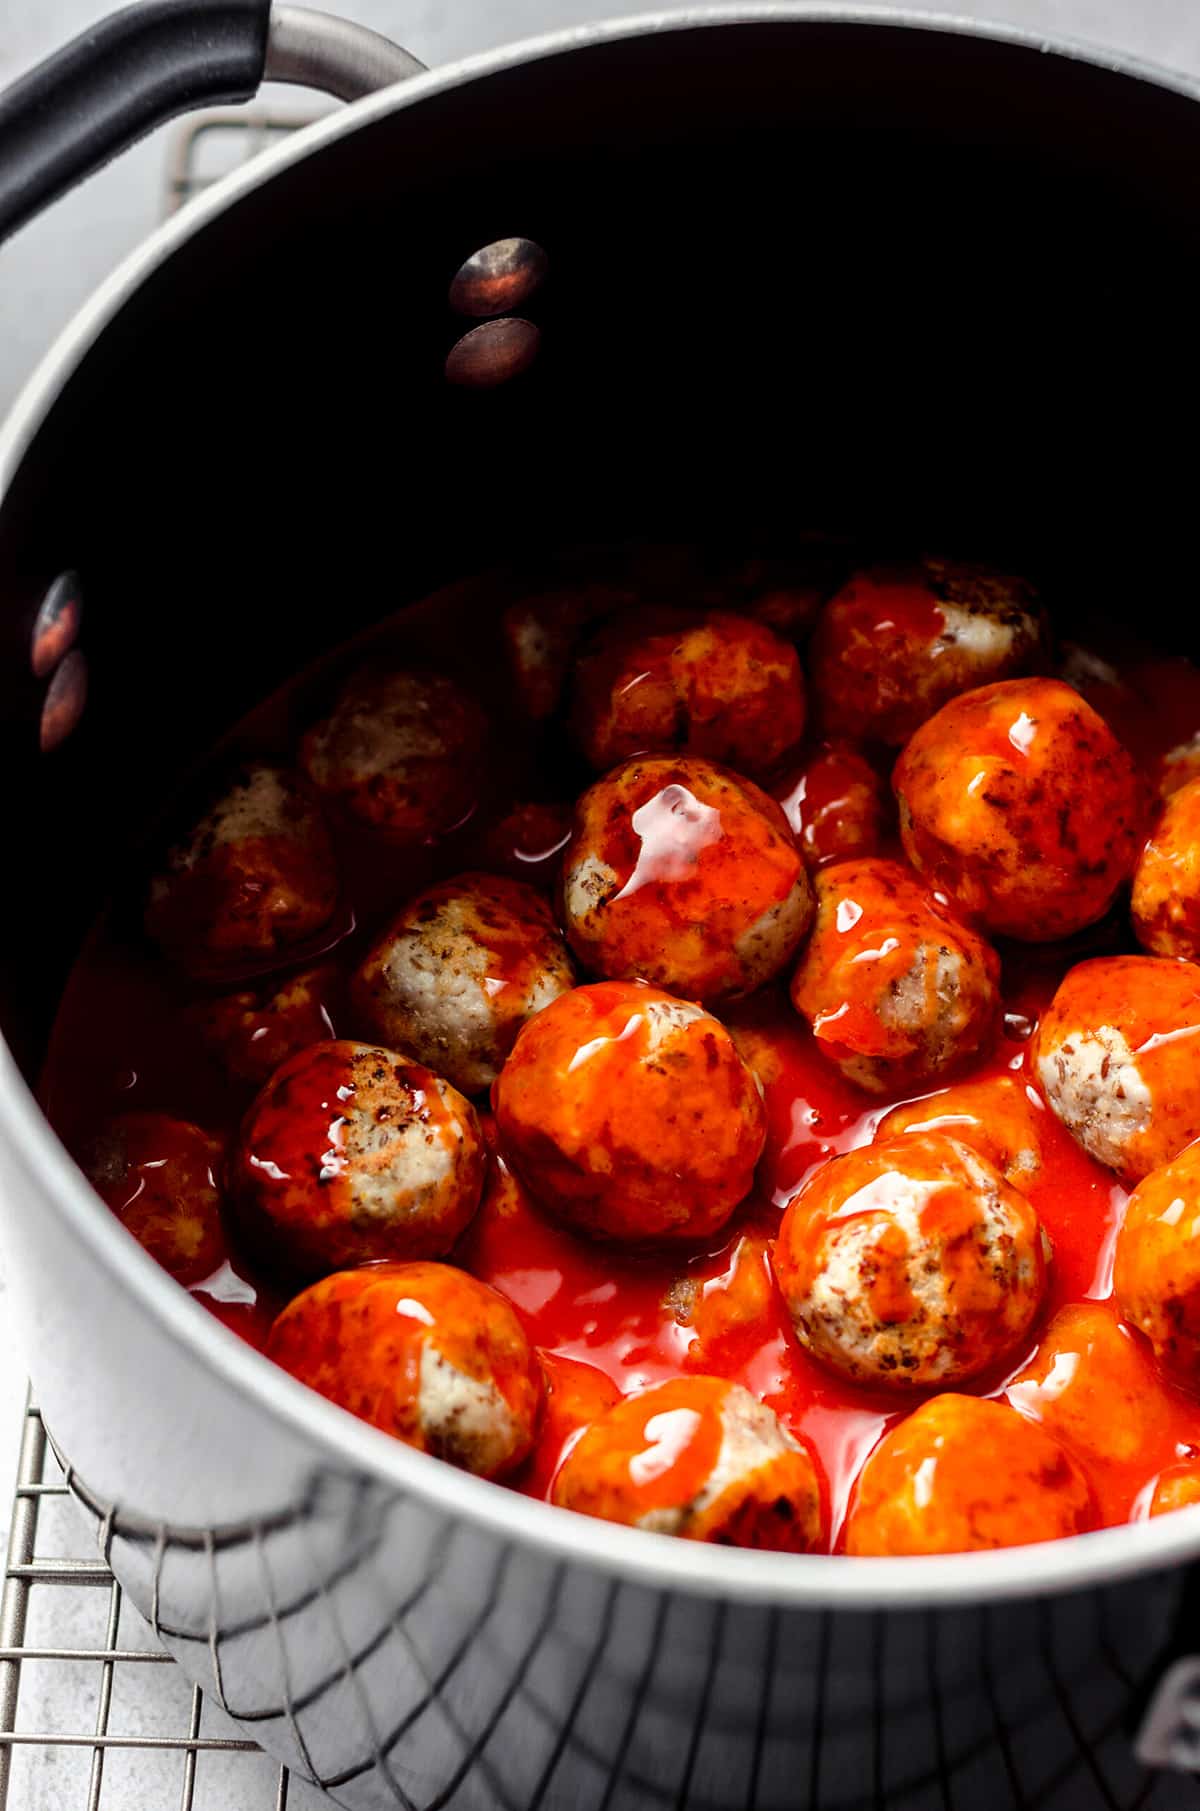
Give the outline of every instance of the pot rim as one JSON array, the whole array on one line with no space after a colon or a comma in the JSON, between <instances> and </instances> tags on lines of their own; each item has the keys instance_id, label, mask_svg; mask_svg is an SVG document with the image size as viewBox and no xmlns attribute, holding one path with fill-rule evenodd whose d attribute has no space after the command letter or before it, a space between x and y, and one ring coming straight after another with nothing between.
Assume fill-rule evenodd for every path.
<instances>
[{"instance_id":1,"label":"pot rim","mask_svg":"<svg viewBox=\"0 0 1200 1811\"><path fill-rule=\"evenodd\" d=\"M8 1049L0 1039L0 1135L30 1191L52 1206L124 1294L227 1387L256 1401L308 1444L505 1542L522 1542L562 1562L578 1562L654 1589L806 1609L944 1608L1087 1588L1191 1560L1200 1554L1200 1505L1158 1518L1032 1546L958 1555L884 1558L778 1554L709 1546L700 1558L695 1544L574 1514L457 1470L370 1427L303 1386L209 1315L108 1215L50 1127ZM0 429L0 507L32 441L86 354L143 281L228 207L290 168L375 120L489 74L608 42L733 23L883 26L970 37L1066 58L1200 100L1200 83L1137 58L1014 27L877 5L809 7L799 0L764 4L703 5L557 30L459 59L371 94L308 125L211 186L139 244L91 295L37 365Z\"/></svg>"}]
</instances>

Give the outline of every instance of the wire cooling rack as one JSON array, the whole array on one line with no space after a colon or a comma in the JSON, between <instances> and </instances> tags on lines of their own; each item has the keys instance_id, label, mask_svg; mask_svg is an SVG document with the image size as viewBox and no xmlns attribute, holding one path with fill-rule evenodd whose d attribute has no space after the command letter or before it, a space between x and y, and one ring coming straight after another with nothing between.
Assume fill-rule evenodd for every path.
<instances>
[{"instance_id":1,"label":"wire cooling rack","mask_svg":"<svg viewBox=\"0 0 1200 1811\"><path fill-rule=\"evenodd\" d=\"M74 1507L35 1403L26 1405L0 1615L0 1811L134 1811L134 1807L179 1805L181 1811L285 1811L306 1811L328 1802L238 1734L236 1726L177 1670L97 1552L86 1553L90 1529ZM159 1675L148 1691L147 1668Z\"/></svg>"}]
</instances>

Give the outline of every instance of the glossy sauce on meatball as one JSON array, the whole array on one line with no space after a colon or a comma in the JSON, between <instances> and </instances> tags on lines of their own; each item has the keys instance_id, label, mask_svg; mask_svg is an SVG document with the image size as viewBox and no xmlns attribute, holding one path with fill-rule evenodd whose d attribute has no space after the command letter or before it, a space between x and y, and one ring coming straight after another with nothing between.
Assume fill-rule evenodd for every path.
<instances>
[{"instance_id":1,"label":"glossy sauce on meatball","mask_svg":"<svg viewBox=\"0 0 1200 1811\"><path fill-rule=\"evenodd\" d=\"M1017 679L983 687L953 700L919 728L900 755L894 775L904 849L913 866L988 930L1035 943L1066 937L1101 918L1134 868L1145 816L1145 790L1130 755L1097 713L1071 688L1053 679Z\"/></svg>"},{"instance_id":2,"label":"glossy sauce on meatball","mask_svg":"<svg viewBox=\"0 0 1200 1811\"><path fill-rule=\"evenodd\" d=\"M295 1298L276 1320L267 1353L293 1375L350 1412L411 1445L484 1477L498 1477L518 1466L532 1447L541 1400L541 1376L518 1317L501 1295L448 1264L384 1263L328 1276Z\"/></svg>"},{"instance_id":3,"label":"glossy sauce on meatball","mask_svg":"<svg viewBox=\"0 0 1200 1811\"><path fill-rule=\"evenodd\" d=\"M575 670L572 722L576 739L591 767L600 773L636 755L676 753L704 757L751 774L764 772L799 742L806 716L804 684L796 649L759 623L729 613L711 612L698 619L681 611L662 611L646 621L643 615L625 616L606 626L580 654Z\"/></svg>"},{"instance_id":4,"label":"glossy sauce on meatball","mask_svg":"<svg viewBox=\"0 0 1200 1811\"><path fill-rule=\"evenodd\" d=\"M800 855L780 808L748 780L700 760L657 758L628 762L593 785L578 802L574 832L564 856L563 911L567 937L584 968L607 978L638 977L707 1004L749 993L779 973L792 957L812 921L812 894Z\"/></svg>"},{"instance_id":5,"label":"glossy sauce on meatball","mask_svg":"<svg viewBox=\"0 0 1200 1811\"><path fill-rule=\"evenodd\" d=\"M1192 779L1172 792L1163 805L1134 870L1131 909L1134 930L1141 946L1154 955L1192 959L1200 953L1200 778Z\"/></svg>"},{"instance_id":6,"label":"glossy sauce on meatball","mask_svg":"<svg viewBox=\"0 0 1200 1811\"><path fill-rule=\"evenodd\" d=\"M1196 1064L1200 1035L1200 966L1148 957L1095 958L1070 969L1041 1020L1034 1049L1037 1081L1054 1113L1091 1156L1132 1183L1178 1155L1200 1132L1200 1071Z\"/></svg>"},{"instance_id":7,"label":"glossy sauce on meatball","mask_svg":"<svg viewBox=\"0 0 1200 1811\"><path fill-rule=\"evenodd\" d=\"M999 1008L999 962L991 946L960 922L900 864L877 858L831 865L816 876L817 914L814 929L790 984L793 1004L808 1022L823 1052L854 1084L875 1094L915 1087L939 1079L987 1049L996 1031Z\"/></svg>"},{"instance_id":8,"label":"glossy sauce on meatball","mask_svg":"<svg viewBox=\"0 0 1200 1811\"><path fill-rule=\"evenodd\" d=\"M764 1138L764 1114L758 1087L722 1024L698 1006L641 983L615 982L582 987L561 997L525 1025L494 1089L494 1105L502 1148L538 1200L565 1221L596 1236L641 1241L677 1236L702 1237L718 1230L749 1191Z\"/></svg>"},{"instance_id":9,"label":"glossy sauce on meatball","mask_svg":"<svg viewBox=\"0 0 1200 1811\"><path fill-rule=\"evenodd\" d=\"M321 930L332 916L337 899L337 879L331 842L314 800L296 776L276 766L258 762L243 769L187 834L170 849L164 869L152 879L146 913L146 929L171 957L197 974L216 974L248 965L269 965Z\"/></svg>"},{"instance_id":10,"label":"glossy sauce on meatball","mask_svg":"<svg viewBox=\"0 0 1200 1811\"><path fill-rule=\"evenodd\" d=\"M978 686L1030 671L1045 655L1046 623L1031 584L980 565L929 557L907 566L868 568L854 575L825 607L815 629L810 657L812 679L822 723L832 731L899 745L948 700Z\"/></svg>"},{"instance_id":11,"label":"glossy sauce on meatball","mask_svg":"<svg viewBox=\"0 0 1200 1811\"><path fill-rule=\"evenodd\" d=\"M381 934L354 976L353 996L365 1026L390 1044L408 1051L469 1094L485 1090L495 1081L523 1023L575 984L574 966L547 904L534 889L500 876L471 872L445 881L414 898Z\"/></svg>"},{"instance_id":12,"label":"glossy sauce on meatball","mask_svg":"<svg viewBox=\"0 0 1200 1811\"><path fill-rule=\"evenodd\" d=\"M1143 1179L1130 1198L1116 1245L1114 1280L1116 1296L1125 1318L1144 1335L1164 1366L1194 1389L1200 1387L1200 1144L1192 1144Z\"/></svg>"},{"instance_id":13,"label":"glossy sauce on meatball","mask_svg":"<svg viewBox=\"0 0 1200 1811\"><path fill-rule=\"evenodd\" d=\"M227 1255L221 1212L223 1144L197 1126L160 1113L130 1112L112 1121L93 1142L83 1163L91 1183L118 1219L152 1257L182 1283L191 1285L219 1270Z\"/></svg>"},{"instance_id":14,"label":"glossy sauce on meatball","mask_svg":"<svg viewBox=\"0 0 1200 1811\"><path fill-rule=\"evenodd\" d=\"M483 1181L483 1149L478 1121L470 1103L443 1079L392 1050L345 1040L314 1044L287 1061L268 1082L245 1115L231 1167L231 1186L249 1236L281 1267L315 1275L374 1260L441 1256L449 1250L477 1208Z\"/></svg>"},{"instance_id":15,"label":"glossy sauce on meatball","mask_svg":"<svg viewBox=\"0 0 1200 1811\"><path fill-rule=\"evenodd\" d=\"M774 1414L746 1390L723 1379L699 1376L663 1384L615 1405L584 1431L556 1475L551 1498L560 1506L656 1532L695 1540L795 1552L809 1551L819 1544L821 1532L820 1490L812 1458L783 1430Z\"/></svg>"},{"instance_id":16,"label":"glossy sauce on meatball","mask_svg":"<svg viewBox=\"0 0 1200 1811\"><path fill-rule=\"evenodd\" d=\"M935 1397L891 1430L868 1459L858 1480L846 1528L847 1554L886 1556L974 1551L1035 1543L1085 1531L1095 1524L1096 1510L1086 1476L1064 1448L1005 1404L952 1394Z\"/></svg>"},{"instance_id":17,"label":"glossy sauce on meatball","mask_svg":"<svg viewBox=\"0 0 1200 1811\"><path fill-rule=\"evenodd\" d=\"M783 1215L773 1257L774 1271L801 1341L820 1362L858 1382L900 1389L965 1381L1014 1353L1028 1333L1044 1297L1049 1247L1031 1205L978 1153L938 1132L896 1137L832 1160L811 1178Z\"/></svg>"},{"instance_id":18,"label":"glossy sauce on meatball","mask_svg":"<svg viewBox=\"0 0 1200 1811\"><path fill-rule=\"evenodd\" d=\"M772 795L778 799L809 868L817 869L831 862L879 854L884 838L888 807L881 777L865 754L848 742L824 741L781 783L772 787Z\"/></svg>"}]
</instances>

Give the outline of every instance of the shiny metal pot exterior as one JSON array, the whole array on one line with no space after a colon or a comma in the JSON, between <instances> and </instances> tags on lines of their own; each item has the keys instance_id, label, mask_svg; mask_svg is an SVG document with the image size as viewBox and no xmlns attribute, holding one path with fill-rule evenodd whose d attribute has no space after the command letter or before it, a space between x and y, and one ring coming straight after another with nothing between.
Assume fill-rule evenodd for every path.
<instances>
[{"instance_id":1,"label":"shiny metal pot exterior","mask_svg":"<svg viewBox=\"0 0 1200 1811\"><path fill-rule=\"evenodd\" d=\"M1200 1800L1192 1778L1145 1772L1132 1747L1147 1702L1192 1635L1200 1510L1040 1548L930 1560L849 1562L707 1549L568 1516L414 1454L306 1392L205 1316L104 1213L42 1119L28 1089L78 939L178 772L256 697L322 647L453 577L572 538L721 530L749 545L819 523L958 540L1033 562L1091 610L1132 614L1164 643L1186 646L1192 476L1183 452L1199 383L1189 335L1200 254L1200 106L1170 79L945 25L779 8L709 10L557 36L414 79L358 101L210 191L150 241L97 295L33 379L0 440L0 721L5 749L9 930L0 975L0 1208L13 1300L45 1417L119 1578L185 1669L270 1750L349 1806L644 1806L1181 1808ZM465 258L512 233L536 240L550 259L520 377L485 389L448 384L445 363L465 329L446 296ZM88 693L53 752L38 751L47 680L30 667L30 630L46 587L67 567L80 572ZM1155 1752L1188 1758L1167 1705Z\"/></svg>"}]
</instances>

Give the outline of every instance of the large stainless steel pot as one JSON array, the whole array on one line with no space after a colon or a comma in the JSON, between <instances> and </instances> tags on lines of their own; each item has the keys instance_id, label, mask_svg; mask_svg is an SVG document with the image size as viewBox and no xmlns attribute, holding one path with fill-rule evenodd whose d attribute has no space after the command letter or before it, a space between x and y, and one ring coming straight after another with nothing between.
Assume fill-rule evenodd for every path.
<instances>
[{"instance_id":1,"label":"large stainless steel pot","mask_svg":"<svg viewBox=\"0 0 1200 1811\"><path fill-rule=\"evenodd\" d=\"M1180 1807L1200 1801L1192 1778L1143 1770L1132 1745L1147 1702L1160 1692L1148 1755L1186 1764L1188 1667L1161 1679L1197 1635L1191 1562L1200 1552L1200 1510L1039 1548L925 1561L850 1561L704 1549L562 1514L412 1453L308 1393L209 1320L104 1213L44 1122L31 1092L47 1027L83 927L173 773L264 689L319 648L440 583L551 539L722 528L745 541L838 522L997 549L1061 575L1090 610L1124 612L1176 645L1194 641L1196 308L1200 223L1200 96L1168 76L1071 49L924 19L780 6L706 9L556 35L407 80L354 102L214 188L149 240L96 294L31 380L0 438L0 612L6 899L0 1080L0 1208L14 1303L44 1413L120 1578L182 1664L270 1749L349 1806L629 1806ZM264 67L311 78L333 53L343 94L412 66L293 12L170 1L155 7L154 101L145 103L143 55L120 51L98 90L77 48L64 117L58 67L0 110L0 223L8 226L151 118L201 95L247 93ZM446 383L445 356L466 324L447 308L448 282L469 253L514 233L547 249L538 357L514 382L480 390ZM75 730L51 754L38 751L47 677L31 670L30 626L47 586L66 567L81 573L90 694ZM60 682L60 731L81 699L79 658ZM271 438L245 429L269 396ZM247 25L222 64L211 46Z\"/></svg>"}]
</instances>

